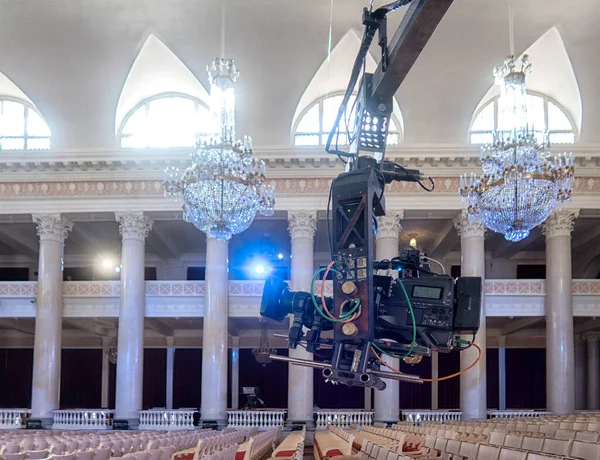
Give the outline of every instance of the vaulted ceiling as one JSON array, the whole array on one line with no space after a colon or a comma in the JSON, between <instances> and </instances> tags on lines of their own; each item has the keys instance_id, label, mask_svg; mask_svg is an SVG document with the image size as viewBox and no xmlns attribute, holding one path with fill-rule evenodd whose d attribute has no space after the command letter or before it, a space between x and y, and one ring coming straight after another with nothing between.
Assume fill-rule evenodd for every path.
<instances>
[{"instance_id":1,"label":"vaulted ceiling","mask_svg":"<svg viewBox=\"0 0 600 460\"><path fill-rule=\"evenodd\" d=\"M221 1L193 0L102 0L0 0L0 71L13 81L36 105L51 126L56 150L115 149L115 115L119 98L128 74L142 46L150 34L155 34L190 70L208 88L205 66L221 51ZM305 89L327 56L331 3L323 0L226 0L225 55L235 58L242 73L238 86L238 132L253 134L257 145L289 145L292 118ZM456 0L396 95L404 119L406 143L465 144L472 113L492 83L491 69L508 55L508 0ZM516 52L521 53L552 27L558 29L573 68L583 103L583 117L580 140L585 143L600 142L600 59L597 51L600 45L600 30L597 26L600 4L597 0L570 2L559 0L524 0L515 2ZM361 9L369 3L364 0L333 0L332 44L336 45L350 29L360 34ZM390 31L399 22L402 12L390 17Z\"/></svg>"}]
</instances>

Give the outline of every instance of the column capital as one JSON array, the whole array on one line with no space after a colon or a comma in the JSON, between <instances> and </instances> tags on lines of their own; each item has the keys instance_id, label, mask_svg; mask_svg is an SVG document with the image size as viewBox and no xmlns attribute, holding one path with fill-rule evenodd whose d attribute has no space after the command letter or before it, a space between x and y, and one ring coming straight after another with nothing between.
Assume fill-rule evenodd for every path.
<instances>
[{"instance_id":1,"label":"column capital","mask_svg":"<svg viewBox=\"0 0 600 460\"><path fill-rule=\"evenodd\" d=\"M377 239L384 238L397 238L402 229L401 222L404 216L404 211L397 211L387 215L378 217L378 231L376 237Z\"/></svg>"},{"instance_id":2,"label":"column capital","mask_svg":"<svg viewBox=\"0 0 600 460\"><path fill-rule=\"evenodd\" d=\"M455 217L453 221L456 229L458 233L461 238L484 237L486 229L484 224L480 221L472 221L470 220L466 211L462 211L459 215Z\"/></svg>"},{"instance_id":3,"label":"column capital","mask_svg":"<svg viewBox=\"0 0 600 460\"><path fill-rule=\"evenodd\" d=\"M307 239L313 239L317 228L317 220L316 211L305 211L301 210L301 211L288 212L288 230L292 239L302 238Z\"/></svg>"},{"instance_id":4,"label":"column capital","mask_svg":"<svg viewBox=\"0 0 600 460\"><path fill-rule=\"evenodd\" d=\"M564 208L553 211L548 218L542 225L542 231L547 240L554 237L561 236L570 236L573 229L575 220L579 215L579 209L568 209Z\"/></svg>"},{"instance_id":5,"label":"column capital","mask_svg":"<svg viewBox=\"0 0 600 460\"><path fill-rule=\"evenodd\" d=\"M153 223L152 219L147 216L142 212L125 212L121 213L115 213L116 220L119 224L119 231L123 240L132 239L144 241L148 235L152 228Z\"/></svg>"},{"instance_id":6,"label":"column capital","mask_svg":"<svg viewBox=\"0 0 600 460\"><path fill-rule=\"evenodd\" d=\"M72 230L73 224L71 221L60 214L33 214L32 218L37 227L37 233L41 241L54 241L63 244L68 234Z\"/></svg>"}]
</instances>

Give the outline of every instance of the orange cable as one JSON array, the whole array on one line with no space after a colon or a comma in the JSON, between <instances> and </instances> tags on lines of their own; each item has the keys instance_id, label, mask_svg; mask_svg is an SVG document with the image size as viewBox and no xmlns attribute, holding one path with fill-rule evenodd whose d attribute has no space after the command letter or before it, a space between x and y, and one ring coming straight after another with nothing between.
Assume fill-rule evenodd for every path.
<instances>
[{"instance_id":1,"label":"orange cable","mask_svg":"<svg viewBox=\"0 0 600 460\"><path fill-rule=\"evenodd\" d=\"M433 383L451 379L460 375L468 371L474 367L480 360L482 356L482 350L474 341L471 345L478 349L478 355L476 360L470 365L456 373L446 376L434 379L420 378L419 380L423 382L429 382ZM393 372L399 374L404 374L400 371L392 367L381 358L372 346L371 349L375 356L382 364Z\"/></svg>"}]
</instances>

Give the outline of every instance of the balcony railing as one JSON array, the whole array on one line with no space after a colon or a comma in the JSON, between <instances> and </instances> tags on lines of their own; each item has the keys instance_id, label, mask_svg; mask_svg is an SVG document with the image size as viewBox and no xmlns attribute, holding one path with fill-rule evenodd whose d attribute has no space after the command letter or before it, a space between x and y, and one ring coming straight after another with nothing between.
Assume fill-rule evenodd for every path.
<instances>
[{"instance_id":1,"label":"balcony railing","mask_svg":"<svg viewBox=\"0 0 600 460\"><path fill-rule=\"evenodd\" d=\"M0 409L0 429L19 429L24 428L30 410L28 409L16 408L18 409Z\"/></svg>"},{"instance_id":2,"label":"balcony railing","mask_svg":"<svg viewBox=\"0 0 600 460\"><path fill-rule=\"evenodd\" d=\"M106 409L71 409L69 410L57 410L53 411L53 429L95 430L105 430L112 429L113 411Z\"/></svg>"},{"instance_id":3,"label":"balcony railing","mask_svg":"<svg viewBox=\"0 0 600 460\"><path fill-rule=\"evenodd\" d=\"M316 425L317 429L322 428L326 428L329 424L340 428L348 428L352 425L372 425L374 412L355 410L320 410L316 412Z\"/></svg>"},{"instance_id":4,"label":"balcony railing","mask_svg":"<svg viewBox=\"0 0 600 460\"><path fill-rule=\"evenodd\" d=\"M463 413L459 411L447 410L425 410L401 410L402 421L407 421L417 423L433 421L443 423L452 420L461 420Z\"/></svg>"},{"instance_id":5,"label":"balcony railing","mask_svg":"<svg viewBox=\"0 0 600 460\"><path fill-rule=\"evenodd\" d=\"M194 410L181 409L177 410L155 409L140 411L140 419L139 430L182 430L186 429L190 430L194 430L193 419Z\"/></svg>"},{"instance_id":6,"label":"balcony railing","mask_svg":"<svg viewBox=\"0 0 600 460\"><path fill-rule=\"evenodd\" d=\"M228 417L228 428L250 428L255 427L262 430L284 425L287 411L282 409L267 409L265 410L245 410L227 411Z\"/></svg>"}]
</instances>

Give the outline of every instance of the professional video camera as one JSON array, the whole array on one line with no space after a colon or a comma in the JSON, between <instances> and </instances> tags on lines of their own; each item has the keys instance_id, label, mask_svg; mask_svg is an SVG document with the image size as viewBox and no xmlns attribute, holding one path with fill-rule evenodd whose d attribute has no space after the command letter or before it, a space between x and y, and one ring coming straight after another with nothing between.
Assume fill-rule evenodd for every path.
<instances>
[{"instance_id":1,"label":"professional video camera","mask_svg":"<svg viewBox=\"0 0 600 460\"><path fill-rule=\"evenodd\" d=\"M393 95L453 0L413 0L388 49L385 14L411 2L411 0L399 0L374 11L363 11L365 31L359 53L354 64L350 81L326 145L326 152L337 155L346 165L346 171L332 181L327 209L327 224L332 263L314 274L310 292L293 292L281 279L271 278L265 282L260 314L281 322L289 313L294 316L288 337L288 346L293 349L300 345L313 352L325 346L334 348L331 361L325 363L273 355L273 359L321 369L324 377L333 382L384 389L386 384L380 378L422 382L418 376L404 374L395 369L390 372L381 371L381 366L389 367L379 354L409 359L430 354L432 350L443 352L460 351L477 344L461 338L461 334L476 334L480 323L481 277L452 278L432 272L425 257L416 250L403 250L391 260L374 261L374 242L379 217L385 215L384 187L394 181L415 182L427 191L433 191L433 180L419 172L384 159L388 128L393 106ZM377 30L383 58L374 74L363 74L355 105L354 132L348 139L349 151L338 150L340 125L364 64L365 57ZM325 297L323 283L319 294L314 293L314 281L324 272L323 281L331 271L333 280L333 297ZM333 338L322 338L322 331L332 331Z\"/></svg>"}]
</instances>

